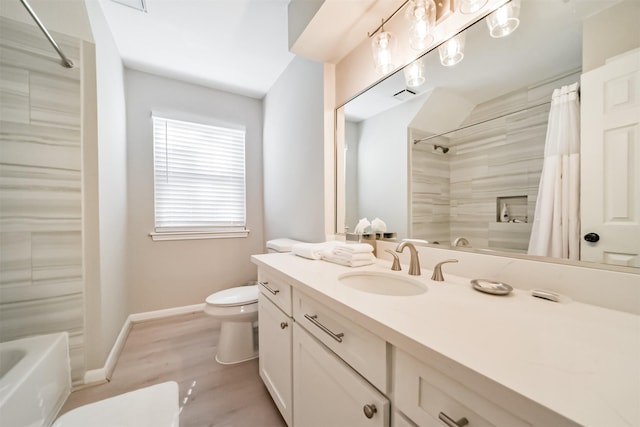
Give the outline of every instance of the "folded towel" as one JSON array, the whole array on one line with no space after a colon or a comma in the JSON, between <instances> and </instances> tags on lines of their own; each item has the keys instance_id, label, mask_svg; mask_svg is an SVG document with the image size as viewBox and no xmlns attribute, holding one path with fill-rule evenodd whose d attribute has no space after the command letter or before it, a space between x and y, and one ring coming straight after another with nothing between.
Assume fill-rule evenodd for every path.
<instances>
[{"instance_id":1,"label":"folded towel","mask_svg":"<svg viewBox=\"0 0 640 427\"><path fill-rule=\"evenodd\" d=\"M360 219L357 225L355 226L354 231L355 234L362 234L365 232L366 228L370 227L371 224L366 217L361 219Z\"/></svg>"},{"instance_id":2,"label":"folded towel","mask_svg":"<svg viewBox=\"0 0 640 427\"><path fill-rule=\"evenodd\" d=\"M334 252L338 252L348 254L365 253L369 253L373 252L373 246L366 243L356 243L352 244L342 244L336 245L333 249Z\"/></svg>"},{"instance_id":3,"label":"folded towel","mask_svg":"<svg viewBox=\"0 0 640 427\"><path fill-rule=\"evenodd\" d=\"M386 225L383 221L376 217L372 222L371 220L371 227L373 232L386 232Z\"/></svg>"},{"instance_id":4,"label":"folded towel","mask_svg":"<svg viewBox=\"0 0 640 427\"><path fill-rule=\"evenodd\" d=\"M334 241L328 241L330 242L316 243L299 243L292 246L292 251L294 254L305 258L317 260L322 258L322 254L325 252L330 252L340 242Z\"/></svg>"},{"instance_id":5,"label":"folded towel","mask_svg":"<svg viewBox=\"0 0 640 427\"><path fill-rule=\"evenodd\" d=\"M352 267L357 267L362 266L369 265L374 263L376 259L372 253L364 254L358 254L356 259L353 257L337 255L332 252L325 252L322 256L323 260L338 264L347 266Z\"/></svg>"},{"instance_id":6,"label":"folded towel","mask_svg":"<svg viewBox=\"0 0 640 427\"><path fill-rule=\"evenodd\" d=\"M278 239L267 240L266 245L267 249L272 249L278 252L291 252L293 245L300 243L302 242L286 238L276 238Z\"/></svg>"}]
</instances>

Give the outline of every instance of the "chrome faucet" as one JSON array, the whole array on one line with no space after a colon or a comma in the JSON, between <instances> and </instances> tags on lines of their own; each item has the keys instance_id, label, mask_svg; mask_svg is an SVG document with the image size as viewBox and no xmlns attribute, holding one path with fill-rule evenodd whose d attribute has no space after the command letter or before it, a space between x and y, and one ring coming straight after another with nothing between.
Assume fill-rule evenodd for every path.
<instances>
[{"instance_id":1,"label":"chrome faucet","mask_svg":"<svg viewBox=\"0 0 640 427\"><path fill-rule=\"evenodd\" d=\"M396 249L396 252L402 253L405 247L408 247L410 250L410 260L409 275L421 275L421 271L420 269L418 253L413 243L405 241L399 244Z\"/></svg>"}]
</instances>

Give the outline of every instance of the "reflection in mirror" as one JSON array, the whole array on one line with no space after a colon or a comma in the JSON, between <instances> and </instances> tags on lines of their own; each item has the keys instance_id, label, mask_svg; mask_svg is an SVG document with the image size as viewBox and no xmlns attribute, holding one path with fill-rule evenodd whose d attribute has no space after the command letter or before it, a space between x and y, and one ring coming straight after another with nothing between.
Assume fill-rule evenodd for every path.
<instances>
[{"instance_id":1,"label":"reflection in mirror","mask_svg":"<svg viewBox=\"0 0 640 427\"><path fill-rule=\"evenodd\" d=\"M448 246L456 241L462 246L524 254L528 252L544 160L551 98L554 89L583 81L581 91L582 111L599 102L593 94L599 91L585 86L591 75L601 73L606 60L636 49L626 56L639 55L638 29L626 33L616 28L627 14L636 12L635 0L545 2L521 0L520 26L513 34L502 38L491 37L484 19L465 31L464 59L453 66L443 66L436 48L422 58L424 84L412 88L404 78L412 73L398 72L352 100L338 111L339 130L344 128L344 140L339 134L338 162L344 166L344 193L338 201L338 233L349 232L362 217L384 219L388 230L402 238L422 239ZM610 170L604 165L586 164L582 153L582 189L587 185L591 194L604 181L617 180L613 190L605 185L600 196L582 207L575 233L583 260L627 266L640 267L640 201L636 175L640 164L638 131L616 136L624 140L625 147L608 151ZM606 233L612 245L606 246L582 239L588 234ZM605 130L588 128L582 123L583 152L587 137L600 133L600 141ZM626 224L625 230L607 230L604 222ZM623 84L611 93L622 99ZM635 82L628 85L640 84L640 71L635 71ZM594 222L590 217L593 212L604 213ZM614 165L625 162L625 172ZM585 170L590 172L585 184ZM594 161L602 163L596 154Z\"/></svg>"}]
</instances>

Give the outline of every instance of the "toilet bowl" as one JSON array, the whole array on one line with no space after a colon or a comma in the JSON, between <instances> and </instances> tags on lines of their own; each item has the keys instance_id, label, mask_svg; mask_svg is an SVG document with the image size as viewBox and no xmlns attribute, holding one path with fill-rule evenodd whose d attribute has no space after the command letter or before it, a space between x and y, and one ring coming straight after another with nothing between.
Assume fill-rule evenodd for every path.
<instances>
[{"instance_id":1,"label":"toilet bowl","mask_svg":"<svg viewBox=\"0 0 640 427\"><path fill-rule=\"evenodd\" d=\"M217 349L216 360L222 364L235 364L258 357L257 340L254 335L254 324L258 318L258 284L226 289L207 296L204 312L209 315L221 321L221 327Z\"/></svg>"}]
</instances>

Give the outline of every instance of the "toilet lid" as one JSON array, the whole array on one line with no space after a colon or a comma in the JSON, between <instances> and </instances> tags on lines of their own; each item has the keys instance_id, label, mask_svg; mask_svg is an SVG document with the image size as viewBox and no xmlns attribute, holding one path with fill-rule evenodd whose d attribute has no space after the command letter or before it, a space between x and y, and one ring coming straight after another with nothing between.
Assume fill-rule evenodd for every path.
<instances>
[{"instance_id":1,"label":"toilet lid","mask_svg":"<svg viewBox=\"0 0 640 427\"><path fill-rule=\"evenodd\" d=\"M259 292L258 285L252 285L248 286L243 286L226 289L212 294L206 298L206 303L209 304L219 306L234 306L258 302L257 301Z\"/></svg>"}]
</instances>

